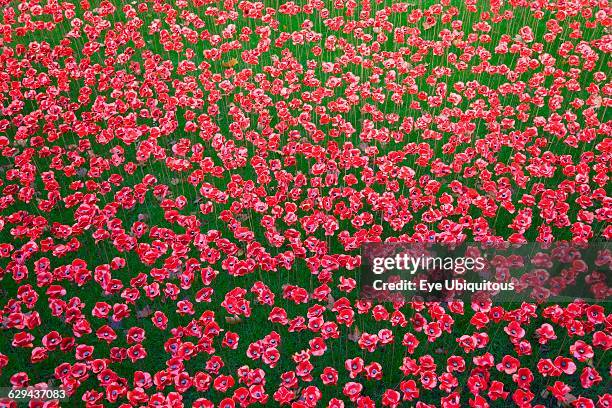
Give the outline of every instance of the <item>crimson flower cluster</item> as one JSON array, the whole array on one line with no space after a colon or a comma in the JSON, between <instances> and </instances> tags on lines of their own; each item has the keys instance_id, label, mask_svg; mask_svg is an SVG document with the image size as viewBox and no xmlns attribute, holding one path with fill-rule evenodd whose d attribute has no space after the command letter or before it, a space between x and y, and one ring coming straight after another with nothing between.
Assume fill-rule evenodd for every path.
<instances>
[{"instance_id":1,"label":"crimson flower cluster","mask_svg":"<svg viewBox=\"0 0 612 408\"><path fill-rule=\"evenodd\" d=\"M245 407L249 406L332 407L485 407L489 406L611 408L612 334L610 274L593 270L576 282L577 263L563 272L557 285L585 285L592 289L590 299L515 303L471 302L372 301L359 298L360 247L367 242L587 243L612 239L610 183L612 140L610 63L612 10L607 0L476 1L314 0L275 1L218 0L0 0L0 387L62 387L69 401L29 401L30 407L82 406ZM612 253L600 253L601 267L612 265ZM0 406L16 407L16 401L0 399Z\"/></svg>"}]
</instances>

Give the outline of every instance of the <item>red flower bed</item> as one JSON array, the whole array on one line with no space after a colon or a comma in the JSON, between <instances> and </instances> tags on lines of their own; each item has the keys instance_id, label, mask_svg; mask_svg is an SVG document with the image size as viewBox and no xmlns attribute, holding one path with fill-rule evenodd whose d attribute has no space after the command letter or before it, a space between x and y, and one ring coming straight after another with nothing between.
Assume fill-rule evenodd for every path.
<instances>
[{"instance_id":1,"label":"red flower bed","mask_svg":"<svg viewBox=\"0 0 612 408\"><path fill-rule=\"evenodd\" d=\"M0 317L0 393L31 386L63 390L65 399L29 400L29 406L155 406L232 407L288 405L292 407L341 406L494 407L612 407L610 386L612 335L610 250L599 251L595 270L572 258L557 280L540 271L517 283L517 288L534 287L537 300L518 290L515 302L401 300L381 302L360 298L361 247L370 242L605 243L612 237L610 183L612 149L610 60L612 11L607 1L352 1L146 0L142 1L0 0ZM560 301L547 297L571 287L589 288L588 296ZM510 282L515 264L496 263L497 278ZM550 261L538 253L532 263L544 267ZM16 406L16 399L0 398L0 406Z\"/></svg>"}]
</instances>

